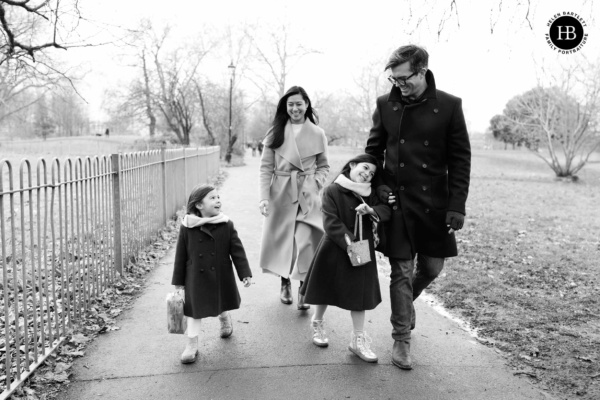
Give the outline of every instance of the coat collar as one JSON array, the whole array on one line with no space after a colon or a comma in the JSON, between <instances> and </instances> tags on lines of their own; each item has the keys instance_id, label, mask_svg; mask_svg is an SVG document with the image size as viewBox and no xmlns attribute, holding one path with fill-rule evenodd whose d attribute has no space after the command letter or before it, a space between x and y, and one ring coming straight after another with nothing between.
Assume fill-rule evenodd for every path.
<instances>
[{"instance_id":1,"label":"coat collar","mask_svg":"<svg viewBox=\"0 0 600 400\"><path fill-rule=\"evenodd\" d=\"M427 84L427 88L423 94L422 99L437 98L435 80L432 71L428 69L425 76ZM387 101L390 102L400 102L407 103L407 101L402 97L400 89L394 85L389 93Z\"/></svg>"},{"instance_id":2,"label":"coat collar","mask_svg":"<svg viewBox=\"0 0 600 400\"><path fill-rule=\"evenodd\" d=\"M291 121L287 122L284 131L284 143L278 148L273 150L283 158L304 172L304 168L301 161L302 159L325 151L325 145L323 137L322 130L319 128L307 118L296 138L293 132Z\"/></svg>"},{"instance_id":3,"label":"coat collar","mask_svg":"<svg viewBox=\"0 0 600 400\"><path fill-rule=\"evenodd\" d=\"M204 232L205 233L211 237L213 237L212 232L217 226L217 224L205 224L200 227L200 231Z\"/></svg>"}]
</instances>

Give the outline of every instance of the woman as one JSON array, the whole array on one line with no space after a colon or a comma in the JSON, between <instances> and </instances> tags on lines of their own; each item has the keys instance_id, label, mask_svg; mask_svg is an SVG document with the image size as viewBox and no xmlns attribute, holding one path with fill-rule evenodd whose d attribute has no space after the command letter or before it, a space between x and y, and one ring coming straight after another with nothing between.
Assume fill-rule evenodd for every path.
<instances>
[{"instance_id":1,"label":"woman","mask_svg":"<svg viewBox=\"0 0 600 400\"><path fill-rule=\"evenodd\" d=\"M272 273L281 277L280 299L283 304L293 303L290 279L299 280L301 285L323 233L320 196L319 192L323 188L329 169L327 153L327 140L323 130L317 126L318 120L312 108L309 97L303 88L296 86L289 89L279 101L272 125L265 137L260 166L260 199L259 207L261 214L265 216L262 233L259 263L264 272ZM303 296L298 295L298 310L305 310L310 307L304 303Z\"/></svg>"}]
</instances>

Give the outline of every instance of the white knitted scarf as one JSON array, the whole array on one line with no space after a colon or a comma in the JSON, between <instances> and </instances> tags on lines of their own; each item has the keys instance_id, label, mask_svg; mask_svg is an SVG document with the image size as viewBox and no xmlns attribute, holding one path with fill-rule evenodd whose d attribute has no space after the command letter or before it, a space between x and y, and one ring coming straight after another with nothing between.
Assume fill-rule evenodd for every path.
<instances>
[{"instance_id":1,"label":"white knitted scarf","mask_svg":"<svg viewBox=\"0 0 600 400\"><path fill-rule=\"evenodd\" d=\"M345 188L354 192L363 197L368 197L371 193L371 182L361 183L355 182L346 177L344 174L340 174L335 180L334 182Z\"/></svg>"},{"instance_id":2,"label":"white knitted scarf","mask_svg":"<svg viewBox=\"0 0 600 400\"><path fill-rule=\"evenodd\" d=\"M205 224L212 224L225 223L229 221L228 217L222 213L219 213L218 215L211 217L205 218L201 217L191 214L186 214L183 219L182 225L188 228L192 228L204 225Z\"/></svg>"}]
</instances>

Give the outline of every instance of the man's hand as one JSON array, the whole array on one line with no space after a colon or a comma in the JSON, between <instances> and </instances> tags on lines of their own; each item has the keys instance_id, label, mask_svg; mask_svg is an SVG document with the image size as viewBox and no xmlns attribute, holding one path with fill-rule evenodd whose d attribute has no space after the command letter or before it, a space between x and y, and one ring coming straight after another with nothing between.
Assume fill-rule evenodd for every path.
<instances>
[{"instance_id":1,"label":"man's hand","mask_svg":"<svg viewBox=\"0 0 600 400\"><path fill-rule=\"evenodd\" d=\"M446 224L449 229L448 233L450 234L451 233L458 230L462 229L464 222L464 218L466 217L462 214L458 212L454 211L447 211L446 216L446 221L445 219Z\"/></svg>"},{"instance_id":2,"label":"man's hand","mask_svg":"<svg viewBox=\"0 0 600 400\"><path fill-rule=\"evenodd\" d=\"M376 191L379 198L384 204L393 204L395 201L395 195L394 197L392 191L388 186L384 185L380 185L382 186L378 186Z\"/></svg>"}]
</instances>

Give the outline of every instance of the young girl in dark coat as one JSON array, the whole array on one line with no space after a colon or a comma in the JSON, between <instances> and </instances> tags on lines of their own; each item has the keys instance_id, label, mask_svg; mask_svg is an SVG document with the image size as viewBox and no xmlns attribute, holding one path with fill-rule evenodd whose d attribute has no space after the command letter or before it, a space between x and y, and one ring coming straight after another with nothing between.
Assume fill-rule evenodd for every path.
<instances>
[{"instance_id":1,"label":"young girl in dark coat","mask_svg":"<svg viewBox=\"0 0 600 400\"><path fill-rule=\"evenodd\" d=\"M311 320L314 344L321 347L328 346L328 340L323 325L323 317L328 305L332 305L351 311L353 326L349 350L367 362L377 362L377 357L370 348L371 339L364 330L365 310L374 309L381 301L381 296L375 255L374 250L378 243L375 221L380 223L389 219L392 211L387 205L380 203L376 194L371 188L371 182L377 170L377 159L364 153L348 161L334 182L324 189L322 201L323 222L325 233L318 247L301 291L307 303L316 305L316 310ZM363 239L369 239L371 250L371 263L357 267L352 267L347 251L346 234L353 242L357 239L354 234L354 225L357 212L363 220Z\"/></svg>"},{"instance_id":2,"label":"young girl in dark coat","mask_svg":"<svg viewBox=\"0 0 600 400\"><path fill-rule=\"evenodd\" d=\"M232 321L228 311L240 308L240 298L232 267L232 260L239 278L243 282L245 287L250 287L252 275L244 249L232 222L221 211L221 201L216 189L209 185L199 185L192 190L187 205L187 213L184 218L180 230L176 250L172 283L179 290L184 290L184 314L187 318L187 345L181 357L181 363L195 363L198 350L198 335L200 331L201 318L218 316L221 324L221 338L229 337L233 333Z\"/></svg>"}]
</instances>

